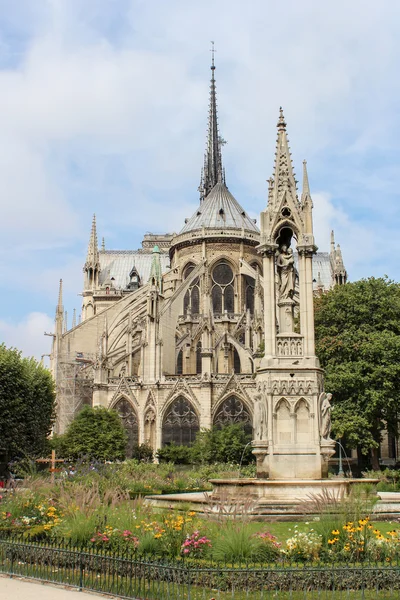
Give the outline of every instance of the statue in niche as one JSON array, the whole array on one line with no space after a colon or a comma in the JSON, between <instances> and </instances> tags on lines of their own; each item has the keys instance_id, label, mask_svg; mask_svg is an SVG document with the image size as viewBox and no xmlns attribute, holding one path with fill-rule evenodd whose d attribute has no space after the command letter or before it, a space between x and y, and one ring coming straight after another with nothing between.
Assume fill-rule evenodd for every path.
<instances>
[{"instance_id":1,"label":"statue in niche","mask_svg":"<svg viewBox=\"0 0 400 600\"><path fill-rule=\"evenodd\" d=\"M255 396L254 401L254 439L257 441L266 440L268 435L267 428L267 408L266 399L259 388L259 393Z\"/></svg>"},{"instance_id":2,"label":"statue in niche","mask_svg":"<svg viewBox=\"0 0 400 600\"><path fill-rule=\"evenodd\" d=\"M277 258L277 268L279 280L279 296L280 300L287 300L293 298L295 287L295 274L293 250L284 244L281 248Z\"/></svg>"},{"instance_id":3,"label":"statue in niche","mask_svg":"<svg viewBox=\"0 0 400 600\"><path fill-rule=\"evenodd\" d=\"M330 440L331 424L331 412L332 408L330 402L333 394L322 392L319 397L320 413L320 423L321 428L320 430L321 438L328 440Z\"/></svg>"}]
</instances>

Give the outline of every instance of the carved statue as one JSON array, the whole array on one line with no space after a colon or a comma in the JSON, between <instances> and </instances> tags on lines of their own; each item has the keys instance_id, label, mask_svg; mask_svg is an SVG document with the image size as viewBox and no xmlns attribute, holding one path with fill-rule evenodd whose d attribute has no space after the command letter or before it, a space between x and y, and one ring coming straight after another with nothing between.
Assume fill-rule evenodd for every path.
<instances>
[{"instance_id":1,"label":"carved statue","mask_svg":"<svg viewBox=\"0 0 400 600\"><path fill-rule=\"evenodd\" d=\"M331 425L331 406L330 401L332 397L332 394L327 394L326 392L322 392L319 397L320 413L320 423L321 428L320 430L321 438L328 440L330 439Z\"/></svg>"},{"instance_id":2,"label":"carved statue","mask_svg":"<svg viewBox=\"0 0 400 600\"><path fill-rule=\"evenodd\" d=\"M267 407L265 399L263 395L260 393L255 396L254 401L254 439L258 441L265 440L267 439Z\"/></svg>"},{"instance_id":3,"label":"carved statue","mask_svg":"<svg viewBox=\"0 0 400 600\"><path fill-rule=\"evenodd\" d=\"M295 286L295 274L293 250L285 245L282 245L280 252L277 258L277 268L279 279L279 294L280 300L292 299L294 294Z\"/></svg>"}]
</instances>

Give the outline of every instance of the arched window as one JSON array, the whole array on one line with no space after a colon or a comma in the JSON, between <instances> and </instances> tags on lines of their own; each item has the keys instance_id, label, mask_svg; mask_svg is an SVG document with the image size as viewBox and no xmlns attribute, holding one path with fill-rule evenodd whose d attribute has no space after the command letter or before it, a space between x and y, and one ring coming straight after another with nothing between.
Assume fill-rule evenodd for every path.
<instances>
[{"instance_id":1,"label":"arched window","mask_svg":"<svg viewBox=\"0 0 400 600\"><path fill-rule=\"evenodd\" d=\"M200 288L199 290L200 282L198 276L191 284L184 297L184 315L191 314L199 314L200 310ZM196 267L193 263L189 263L184 269L183 274L184 281Z\"/></svg>"},{"instance_id":2,"label":"arched window","mask_svg":"<svg viewBox=\"0 0 400 600\"><path fill-rule=\"evenodd\" d=\"M187 279L187 278L194 269L195 268L195 264L193 263L188 263L185 267L183 271L183 280Z\"/></svg>"},{"instance_id":3,"label":"arched window","mask_svg":"<svg viewBox=\"0 0 400 600\"><path fill-rule=\"evenodd\" d=\"M241 371L241 364L239 355L236 349L236 348L233 347L233 362L234 372L236 373L240 373Z\"/></svg>"},{"instance_id":4,"label":"arched window","mask_svg":"<svg viewBox=\"0 0 400 600\"><path fill-rule=\"evenodd\" d=\"M131 458L133 453L134 446L138 445L138 421L136 413L128 399L122 398L114 405L114 410L117 412L121 419L126 432L128 440L127 445L126 454L127 458Z\"/></svg>"},{"instance_id":5,"label":"arched window","mask_svg":"<svg viewBox=\"0 0 400 600\"><path fill-rule=\"evenodd\" d=\"M197 344L196 349L196 374L201 374L202 372L202 358L201 354L202 350L202 345L200 340Z\"/></svg>"},{"instance_id":6,"label":"arched window","mask_svg":"<svg viewBox=\"0 0 400 600\"><path fill-rule=\"evenodd\" d=\"M165 446L172 442L179 445L190 445L194 442L196 435L199 430L199 421L196 413L190 402L182 396L180 396L172 402L165 415L162 430L162 445Z\"/></svg>"},{"instance_id":7,"label":"arched window","mask_svg":"<svg viewBox=\"0 0 400 600\"><path fill-rule=\"evenodd\" d=\"M262 277L263 273L262 266L258 263L257 262L253 262L249 264L251 265L251 267L257 271L257 269L259 273Z\"/></svg>"},{"instance_id":8,"label":"arched window","mask_svg":"<svg viewBox=\"0 0 400 600\"><path fill-rule=\"evenodd\" d=\"M254 312L254 297L255 281L252 277L244 276L245 294L245 310L249 310L252 315Z\"/></svg>"},{"instance_id":9,"label":"arched window","mask_svg":"<svg viewBox=\"0 0 400 600\"><path fill-rule=\"evenodd\" d=\"M234 275L232 269L229 264L225 262L221 262L214 267L212 274L212 300L214 313L234 312L234 289L233 285Z\"/></svg>"},{"instance_id":10,"label":"arched window","mask_svg":"<svg viewBox=\"0 0 400 600\"><path fill-rule=\"evenodd\" d=\"M218 408L215 414L213 422L216 427L220 428L232 424L242 424L246 433L252 434L253 430L251 416L248 410L244 404L240 399L233 395L223 401Z\"/></svg>"},{"instance_id":11,"label":"arched window","mask_svg":"<svg viewBox=\"0 0 400 600\"><path fill-rule=\"evenodd\" d=\"M176 368L177 375L182 375L183 373L183 352L181 349L178 353L177 360L177 370Z\"/></svg>"}]
</instances>

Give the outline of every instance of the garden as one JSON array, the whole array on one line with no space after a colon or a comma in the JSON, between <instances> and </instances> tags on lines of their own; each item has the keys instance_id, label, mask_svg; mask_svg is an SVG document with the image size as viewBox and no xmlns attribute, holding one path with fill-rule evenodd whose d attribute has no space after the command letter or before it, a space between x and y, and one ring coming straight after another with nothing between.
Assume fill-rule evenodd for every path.
<instances>
[{"instance_id":1,"label":"garden","mask_svg":"<svg viewBox=\"0 0 400 600\"><path fill-rule=\"evenodd\" d=\"M128 460L122 463L106 464L86 462L77 463L73 472L60 472L53 483L48 474L27 473L22 485L13 491L4 492L0 505L0 561L2 571L130 597L175 599L185 597L198 598L224 597L237 598L260 598L267 589L280 598L303 598L305 590L327 594L340 591L352 598L365 597L373 590L376 597L394 598L400 588L400 530L397 523L373 522L372 511L376 499L375 488L359 485L349 498L341 501L326 492L313 496L302 506L303 518L297 522L265 522L251 520L251 502L242 506L242 513L231 511L228 519L224 507L228 499L206 501L202 515L183 505L181 511L156 510L146 502L145 495L174 491L209 490L208 478L237 476L238 465L218 464L193 467L167 463L157 464ZM254 465L244 466L250 476Z\"/></svg>"},{"instance_id":2,"label":"garden","mask_svg":"<svg viewBox=\"0 0 400 600\"><path fill-rule=\"evenodd\" d=\"M232 563L241 560L263 562L302 561L397 561L400 556L400 531L396 524L372 522L371 514L376 497L373 486L357 486L349 498L340 501L326 492L313 496L301 507L304 517L299 523L253 521L251 515L251 500L240 512L231 511L228 519L222 505L227 505L227 499L206 501L202 516L183 505L181 512L156 509L147 504L145 496L165 493L210 490L209 478L237 476L237 465L221 464L182 468L171 463L157 464L128 460L119 464L79 463L71 476L62 472L53 484L47 475L34 474L25 478L22 488L2 494L0 532L2 536L18 536L22 539L37 542L58 540L79 547L107 550L117 554L130 551L143 555L172 559L186 557L197 560L214 559ZM249 476L252 468L250 464L247 468Z\"/></svg>"}]
</instances>

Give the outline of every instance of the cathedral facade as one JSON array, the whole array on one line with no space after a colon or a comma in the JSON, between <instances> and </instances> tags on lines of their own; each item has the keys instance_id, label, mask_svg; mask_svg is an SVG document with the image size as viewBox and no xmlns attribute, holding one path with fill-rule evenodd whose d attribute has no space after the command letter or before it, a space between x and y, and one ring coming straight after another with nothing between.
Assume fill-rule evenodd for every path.
<instances>
[{"instance_id":1,"label":"cathedral facade","mask_svg":"<svg viewBox=\"0 0 400 600\"><path fill-rule=\"evenodd\" d=\"M68 328L62 302L62 282L56 313L56 325L51 358L51 366L57 389L57 432L62 433L83 405L104 406L118 410L127 430L129 439L128 456L134 444L149 443L155 451L168 443L191 444L200 429L240 422L259 441L260 469L270 473L275 467L265 459L266 451L285 455L284 448L296 444L309 454L311 437L319 449L321 423L312 429L312 419L322 419L318 405L323 388L323 376L315 356L312 296L346 282L347 276L340 249L332 237L330 253L317 252L312 231L312 203L306 166L303 162L303 193L298 198L283 112L279 113L275 165L269 184L267 209L261 213L261 230L228 189L222 161L222 141L218 129L214 64L212 63L207 143L200 187L200 203L193 216L183 224L178 234L146 235L139 250L108 250L103 243L99 249L96 222L94 217L84 270L83 304L80 322L73 318L72 327ZM260 410L260 398L269 404ZM283 469L284 459L275 468Z\"/></svg>"}]
</instances>

